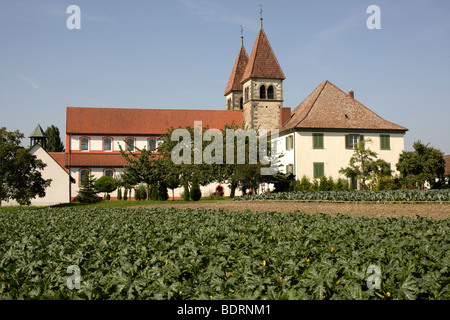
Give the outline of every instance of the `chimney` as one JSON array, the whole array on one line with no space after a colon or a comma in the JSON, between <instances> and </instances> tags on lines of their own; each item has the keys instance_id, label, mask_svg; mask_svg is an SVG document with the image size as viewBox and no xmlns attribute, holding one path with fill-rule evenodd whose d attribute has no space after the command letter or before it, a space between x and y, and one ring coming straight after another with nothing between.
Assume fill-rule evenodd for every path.
<instances>
[{"instance_id":1,"label":"chimney","mask_svg":"<svg viewBox=\"0 0 450 320\"><path fill-rule=\"evenodd\" d=\"M280 126L282 126L290 119L291 115L291 108L289 107L281 107L280 114Z\"/></svg>"},{"instance_id":2,"label":"chimney","mask_svg":"<svg viewBox=\"0 0 450 320\"><path fill-rule=\"evenodd\" d=\"M349 91L349 96L354 99L354 92L351 88Z\"/></svg>"}]
</instances>

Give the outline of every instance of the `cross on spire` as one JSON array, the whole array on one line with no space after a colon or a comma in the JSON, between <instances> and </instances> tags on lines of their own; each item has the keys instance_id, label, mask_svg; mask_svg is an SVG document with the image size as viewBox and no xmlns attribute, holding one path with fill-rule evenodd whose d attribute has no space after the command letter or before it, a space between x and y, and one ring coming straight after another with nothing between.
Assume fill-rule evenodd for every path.
<instances>
[{"instance_id":1,"label":"cross on spire","mask_svg":"<svg viewBox=\"0 0 450 320\"><path fill-rule=\"evenodd\" d=\"M241 29L241 45L243 48L243 37L244 39L243 34L243 25L240 25Z\"/></svg>"},{"instance_id":2,"label":"cross on spire","mask_svg":"<svg viewBox=\"0 0 450 320\"><path fill-rule=\"evenodd\" d=\"M263 5L261 4L257 5L260 7L260 27L262 30L263 26L263 16L262 18L263 8L262 10Z\"/></svg>"}]
</instances>

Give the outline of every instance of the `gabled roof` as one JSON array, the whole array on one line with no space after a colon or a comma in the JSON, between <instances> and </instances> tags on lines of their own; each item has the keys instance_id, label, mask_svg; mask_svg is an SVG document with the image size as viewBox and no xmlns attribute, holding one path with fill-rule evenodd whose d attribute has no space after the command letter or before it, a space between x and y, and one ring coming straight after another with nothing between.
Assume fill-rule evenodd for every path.
<instances>
[{"instance_id":1,"label":"gabled roof","mask_svg":"<svg viewBox=\"0 0 450 320\"><path fill-rule=\"evenodd\" d=\"M243 75L249 59L246 51L244 47L245 46L241 46L231 74L225 91L224 95L226 95L232 91L242 91L243 87L241 81Z\"/></svg>"},{"instance_id":2,"label":"gabled roof","mask_svg":"<svg viewBox=\"0 0 450 320\"><path fill-rule=\"evenodd\" d=\"M134 109L112 108L91 108L67 107L66 114L66 134L73 134L122 135L160 135L166 133L171 126L175 128L189 126L194 127L194 121L202 121L203 128L209 125L210 128L223 129L226 123L230 124L234 121L240 125L243 121L243 115L241 111L213 110L191 110L169 109Z\"/></svg>"},{"instance_id":3,"label":"gabled roof","mask_svg":"<svg viewBox=\"0 0 450 320\"><path fill-rule=\"evenodd\" d=\"M27 137L32 138L47 138L47 136L39 124L38 124L31 134Z\"/></svg>"},{"instance_id":4,"label":"gabled roof","mask_svg":"<svg viewBox=\"0 0 450 320\"><path fill-rule=\"evenodd\" d=\"M278 79L284 80L285 76L282 70L270 45L266 35L262 27L259 32L250 56L248 63L241 80L243 82L250 78Z\"/></svg>"},{"instance_id":5,"label":"gabled roof","mask_svg":"<svg viewBox=\"0 0 450 320\"><path fill-rule=\"evenodd\" d=\"M279 130L283 131L296 128L306 128L311 129L315 128L326 129L356 129L379 130L391 130L404 132L409 129L383 119L359 102L327 80L321 83L292 113L290 120L285 123Z\"/></svg>"}]
</instances>

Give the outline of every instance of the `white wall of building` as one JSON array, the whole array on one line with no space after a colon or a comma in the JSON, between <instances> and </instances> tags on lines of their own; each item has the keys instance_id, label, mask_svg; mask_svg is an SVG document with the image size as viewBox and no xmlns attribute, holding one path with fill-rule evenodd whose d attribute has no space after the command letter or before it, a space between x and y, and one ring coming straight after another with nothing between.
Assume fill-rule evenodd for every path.
<instances>
[{"instance_id":1,"label":"white wall of building","mask_svg":"<svg viewBox=\"0 0 450 320\"><path fill-rule=\"evenodd\" d=\"M324 163L324 173L327 177L331 176L336 180L339 178L345 178L345 176L339 174L339 170L348 166L350 158L353 154L353 149L346 149L345 140L346 132L314 132L315 133L323 133L324 149L313 149L313 132L301 131L286 135L282 135L278 138L273 140L277 145L277 153L283 152L285 155L280 160L280 171L284 173L288 164L294 163L294 173L299 181L303 175L312 180L314 176L314 163L319 162ZM364 135L365 140L371 139L373 142L366 142L366 147L378 154L378 158L382 159L391 164L391 169L394 174L398 173L395 168L400 155L404 149L404 135L395 133L369 133L362 131L357 133L350 133ZM381 143L380 135L390 135L390 150L381 150ZM295 156L293 151L286 151L286 137L294 134Z\"/></svg>"},{"instance_id":2,"label":"white wall of building","mask_svg":"<svg viewBox=\"0 0 450 320\"><path fill-rule=\"evenodd\" d=\"M52 179L50 186L45 189L46 196L42 198L37 197L31 200L31 206L49 206L69 202L69 175L40 145L36 144L29 152L41 160L47 165L43 170L41 170L43 179ZM8 202L2 202L2 206L18 205L17 201L10 201Z\"/></svg>"}]
</instances>

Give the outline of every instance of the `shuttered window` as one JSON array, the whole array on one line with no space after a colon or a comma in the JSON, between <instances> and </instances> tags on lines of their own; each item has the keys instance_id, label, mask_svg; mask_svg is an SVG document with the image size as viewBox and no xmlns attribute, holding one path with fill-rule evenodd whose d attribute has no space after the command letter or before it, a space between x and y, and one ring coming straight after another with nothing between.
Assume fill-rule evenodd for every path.
<instances>
[{"instance_id":1,"label":"shuttered window","mask_svg":"<svg viewBox=\"0 0 450 320\"><path fill-rule=\"evenodd\" d=\"M286 165L286 174L290 174L293 173L293 164L290 164Z\"/></svg>"},{"instance_id":2,"label":"shuttered window","mask_svg":"<svg viewBox=\"0 0 450 320\"><path fill-rule=\"evenodd\" d=\"M324 163L322 162L315 162L317 163L313 163L314 175L314 179L320 179L323 175L324 177Z\"/></svg>"},{"instance_id":3,"label":"shuttered window","mask_svg":"<svg viewBox=\"0 0 450 320\"><path fill-rule=\"evenodd\" d=\"M380 135L380 149L383 150L390 150L390 136L388 135Z\"/></svg>"},{"instance_id":4,"label":"shuttered window","mask_svg":"<svg viewBox=\"0 0 450 320\"><path fill-rule=\"evenodd\" d=\"M286 150L288 151L293 149L293 135L291 135L286 137Z\"/></svg>"},{"instance_id":5,"label":"shuttered window","mask_svg":"<svg viewBox=\"0 0 450 320\"><path fill-rule=\"evenodd\" d=\"M324 149L324 135L321 133L313 133L313 149Z\"/></svg>"}]
</instances>

